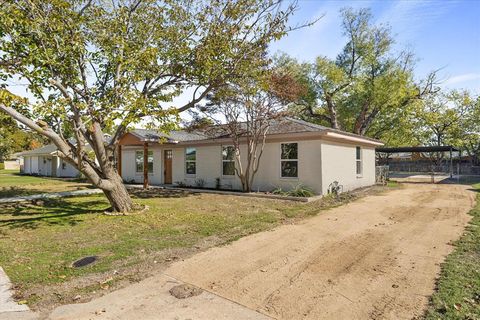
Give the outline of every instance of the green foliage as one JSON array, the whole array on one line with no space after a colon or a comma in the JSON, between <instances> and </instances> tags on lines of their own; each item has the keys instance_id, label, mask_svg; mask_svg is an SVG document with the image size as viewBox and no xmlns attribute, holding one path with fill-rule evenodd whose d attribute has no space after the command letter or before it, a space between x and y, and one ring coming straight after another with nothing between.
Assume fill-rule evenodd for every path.
<instances>
[{"instance_id":1,"label":"green foliage","mask_svg":"<svg viewBox=\"0 0 480 320\"><path fill-rule=\"evenodd\" d=\"M297 184L290 190L286 191L279 187L273 190L272 193L278 195L288 196L295 197L311 197L315 195L315 194L312 189L308 187L301 184Z\"/></svg>"},{"instance_id":2,"label":"green foliage","mask_svg":"<svg viewBox=\"0 0 480 320\"><path fill-rule=\"evenodd\" d=\"M27 130L19 126L16 121L6 115L0 114L0 160L4 160L8 159L14 153L32 149L41 146L43 143L43 139L29 130Z\"/></svg>"},{"instance_id":3,"label":"green foliage","mask_svg":"<svg viewBox=\"0 0 480 320\"><path fill-rule=\"evenodd\" d=\"M477 195L477 205L469 212L473 217L466 231L460 240L454 243L455 249L453 253L448 256L446 260L442 265L442 269L435 294L433 295L425 318L428 320L447 319L478 319L480 316L480 254L479 250L480 246L480 195ZM474 188L477 192L480 191L480 184L475 184Z\"/></svg>"},{"instance_id":4,"label":"green foliage","mask_svg":"<svg viewBox=\"0 0 480 320\"><path fill-rule=\"evenodd\" d=\"M366 9L343 9L341 13L343 20L342 26L347 42L335 60L320 55L314 63L299 63L285 56L277 57L305 88L306 92L299 102L290 106L292 112L303 119L354 133L384 140L390 145L413 144L412 133L413 127L409 124L408 117L419 100L434 90L433 84L434 76L430 75L423 83L415 83L413 72L413 54L406 51L396 53L393 48L394 39L389 26L373 24L371 12Z\"/></svg>"}]
</instances>

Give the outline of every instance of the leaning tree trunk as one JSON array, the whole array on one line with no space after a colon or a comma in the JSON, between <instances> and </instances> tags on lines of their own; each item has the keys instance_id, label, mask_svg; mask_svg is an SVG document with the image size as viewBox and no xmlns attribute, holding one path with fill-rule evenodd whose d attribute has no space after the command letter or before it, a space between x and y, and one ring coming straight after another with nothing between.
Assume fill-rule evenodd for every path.
<instances>
[{"instance_id":1,"label":"leaning tree trunk","mask_svg":"<svg viewBox=\"0 0 480 320\"><path fill-rule=\"evenodd\" d=\"M118 212L128 212L133 209L133 205L132 200L125 186L121 180L115 181L110 180L114 185L113 190L103 190L104 193L111 205L113 211Z\"/></svg>"},{"instance_id":2,"label":"leaning tree trunk","mask_svg":"<svg viewBox=\"0 0 480 320\"><path fill-rule=\"evenodd\" d=\"M105 180L107 180L109 184L98 184L93 179L89 179L91 183L103 191L111 206L111 210L115 212L130 212L133 208L133 203L131 198L124 184L122 179L115 169L110 169L105 171ZM86 174L86 175L88 179L88 175Z\"/></svg>"}]
</instances>

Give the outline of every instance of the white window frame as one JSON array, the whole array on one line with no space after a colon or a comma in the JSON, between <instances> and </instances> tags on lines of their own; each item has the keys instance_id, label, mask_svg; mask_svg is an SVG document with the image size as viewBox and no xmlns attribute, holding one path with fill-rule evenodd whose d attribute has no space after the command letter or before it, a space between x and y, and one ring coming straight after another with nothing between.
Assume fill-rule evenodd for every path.
<instances>
[{"instance_id":1,"label":"white window frame","mask_svg":"<svg viewBox=\"0 0 480 320\"><path fill-rule=\"evenodd\" d=\"M135 172L137 175L142 174L143 174L144 156L144 151L142 150L136 150L135 153ZM154 157L153 150L149 150L147 154L147 159L149 158L151 154L152 159L151 164L152 162L152 171L148 170L149 168L148 162L149 163L151 162L147 160L148 171L149 176L150 175L153 175L154 171ZM137 164L137 154L138 154L141 153L142 157L141 165L142 167L141 171L138 171Z\"/></svg>"},{"instance_id":2,"label":"white window frame","mask_svg":"<svg viewBox=\"0 0 480 320\"><path fill-rule=\"evenodd\" d=\"M196 176L197 172L197 164L196 166L197 160L197 151L198 151L196 147L186 147L184 151L185 161L184 167L185 175L190 176ZM194 149L195 151L195 160L187 160L187 150L189 149ZM195 173L187 173L187 163L194 163L195 165Z\"/></svg>"},{"instance_id":3,"label":"white window frame","mask_svg":"<svg viewBox=\"0 0 480 320\"><path fill-rule=\"evenodd\" d=\"M223 154L224 148L226 148L230 147L234 149L234 153L235 151L235 146L233 145L222 145L221 148L221 167L222 177L227 178L232 178L236 176L235 167L236 169L236 159L235 154L232 160L226 160L223 158ZM233 162L234 166L234 173L230 175L228 175L224 174L224 163L226 162Z\"/></svg>"},{"instance_id":4,"label":"white window frame","mask_svg":"<svg viewBox=\"0 0 480 320\"><path fill-rule=\"evenodd\" d=\"M280 149L280 156L279 154L280 162L279 169L280 173L280 177L281 179L294 180L298 180L299 178L299 144L297 141L293 141L291 142L284 142L280 143L279 147ZM295 159L282 159L282 145L284 145L285 144L296 144L297 146L297 158ZM288 162L286 161L290 162L294 162L293 161L297 162L297 176L295 177L289 177L283 176L282 167L282 162Z\"/></svg>"},{"instance_id":5,"label":"white window frame","mask_svg":"<svg viewBox=\"0 0 480 320\"><path fill-rule=\"evenodd\" d=\"M362 146L356 146L355 151L355 169L357 178L359 178L363 177L363 149L360 147ZM358 168L360 168L360 173L358 172ZM359 158L357 157L359 154ZM358 152L359 151L361 152Z\"/></svg>"}]
</instances>

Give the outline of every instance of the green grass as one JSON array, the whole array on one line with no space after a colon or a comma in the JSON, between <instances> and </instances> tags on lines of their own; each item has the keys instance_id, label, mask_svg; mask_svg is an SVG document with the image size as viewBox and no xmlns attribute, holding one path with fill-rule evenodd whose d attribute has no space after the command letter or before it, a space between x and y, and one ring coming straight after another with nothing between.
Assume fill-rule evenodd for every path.
<instances>
[{"instance_id":1,"label":"green grass","mask_svg":"<svg viewBox=\"0 0 480 320\"><path fill-rule=\"evenodd\" d=\"M399 187L400 185L397 181L393 181L389 180L388 182L387 180L387 187L394 188Z\"/></svg>"},{"instance_id":2,"label":"green grass","mask_svg":"<svg viewBox=\"0 0 480 320\"><path fill-rule=\"evenodd\" d=\"M437 290L432 297L429 309L426 314L426 319L430 320L443 319L480 319L480 193L477 196L477 201L476 206L469 212L473 217L463 236L454 244L455 248L454 252L450 254L442 265L442 269L440 277L437 284ZM472 185L477 192L480 192L480 184Z\"/></svg>"},{"instance_id":3,"label":"green grass","mask_svg":"<svg viewBox=\"0 0 480 320\"><path fill-rule=\"evenodd\" d=\"M0 198L20 196L42 193L54 192L69 191L88 188L91 187L89 184L83 183L75 179L63 179L42 177L34 176L22 175L16 170L0 170Z\"/></svg>"}]
</instances>

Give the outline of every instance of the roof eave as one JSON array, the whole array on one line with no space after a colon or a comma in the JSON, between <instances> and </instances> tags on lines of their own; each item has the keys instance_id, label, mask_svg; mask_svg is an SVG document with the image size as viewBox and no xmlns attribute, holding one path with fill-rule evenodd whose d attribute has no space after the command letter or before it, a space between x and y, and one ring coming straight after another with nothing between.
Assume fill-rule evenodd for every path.
<instances>
[{"instance_id":1,"label":"roof eave","mask_svg":"<svg viewBox=\"0 0 480 320\"><path fill-rule=\"evenodd\" d=\"M384 143L378 140L368 139L360 137L340 133L328 130L326 130L323 135L331 138L345 140L351 142L355 142L372 145L375 146L382 146L385 144Z\"/></svg>"}]
</instances>

